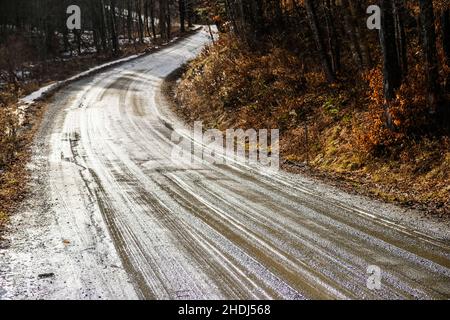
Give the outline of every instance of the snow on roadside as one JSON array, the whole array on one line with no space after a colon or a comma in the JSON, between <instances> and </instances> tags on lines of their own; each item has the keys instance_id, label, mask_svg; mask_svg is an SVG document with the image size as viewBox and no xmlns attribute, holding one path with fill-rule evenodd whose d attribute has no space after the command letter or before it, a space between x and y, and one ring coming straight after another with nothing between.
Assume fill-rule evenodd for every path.
<instances>
[{"instance_id":1,"label":"snow on roadside","mask_svg":"<svg viewBox=\"0 0 450 320\"><path fill-rule=\"evenodd\" d=\"M21 126L25 121L26 117L26 113L29 107L35 103L43 99L49 95L53 93L65 85L90 75L96 72L115 65L130 61L139 57L146 53L142 53L140 54L132 55L125 58L120 59L116 60L91 68L86 71L82 72L67 79L66 80L58 81L43 87L38 90L33 92L19 100L19 105L17 109L17 113L19 118L19 125Z\"/></svg>"},{"instance_id":2,"label":"snow on roadside","mask_svg":"<svg viewBox=\"0 0 450 320\"><path fill-rule=\"evenodd\" d=\"M42 98L45 94L49 92L56 87L59 83L60 82L56 82L41 88L38 90L19 100L21 106L24 105L30 105Z\"/></svg>"},{"instance_id":3,"label":"snow on roadside","mask_svg":"<svg viewBox=\"0 0 450 320\"><path fill-rule=\"evenodd\" d=\"M140 54L134 55L128 57L106 63L92 68L88 70L71 77L65 80L55 82L51 84L41 88L34 92L19 100L19 104L22 106L28 106L44 98L49 94L53 92L63 86L69 83L80 79L93 73L108 67L135 59L143 55L144 53Z\"/></svg>"}]
</instances>

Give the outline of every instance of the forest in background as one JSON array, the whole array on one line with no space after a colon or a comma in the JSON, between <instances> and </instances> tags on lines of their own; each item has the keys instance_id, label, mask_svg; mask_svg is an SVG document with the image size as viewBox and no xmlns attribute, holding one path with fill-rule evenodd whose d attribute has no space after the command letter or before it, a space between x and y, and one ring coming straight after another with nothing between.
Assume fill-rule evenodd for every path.
<instances>
[{"instance_id":1,"label":"forest in background","mask_svg":"<svg viewBox=\"0 0 450 320\"><path fill-rule=\"evenodd\" d=\"M179 111L190 121L202 119L211 126L224 129L232 127L251 128L281 128L281 149L285 169L296 171L307 171L333 181L354 191L377 196L385 200L425 209L431 213L448 214L450 209L450 145L449 134L450 118L450 47L449 0L381 0L377 1L357 0L248 0L208 0L207 11L221 32L220 39L189 65L181 83L176 90L176 99L182 106ZM370 5L378 5L381 15L381 30L368 28L367 22L371 15L368 11Z\"/></svg>"},{"instance_id":2,"label":"forest in background","mask_svg":"<svg viewBox=\"0 0 450 320\"><path fill-rule=\"evenodd\" d=\"M188 27L192 27L195 16L194 11L194 0L74 0L23 0L11 1L1 0L0 5L0 76L4 83L16 85L19 90L19 82L29 78L45 81L54 64L61 61L67 64L71 58L92 54L103 57L119 56L129 49L139 52L148 44L167 42L179 33L185 32ZM81 29L69 30L66 25L69 15L67 11L70 5L77 5L81 10Z\"/></svg>"}]
</instances>

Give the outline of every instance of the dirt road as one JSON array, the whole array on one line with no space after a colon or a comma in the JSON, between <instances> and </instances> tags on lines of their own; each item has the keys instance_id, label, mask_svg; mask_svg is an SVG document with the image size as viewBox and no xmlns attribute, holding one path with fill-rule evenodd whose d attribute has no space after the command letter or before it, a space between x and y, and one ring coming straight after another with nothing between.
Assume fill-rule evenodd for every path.
<instances>
[{"instance_id":1,"label":"dirt road","mask_svg":"<svg viewBox=\"0 0 450 320\"><path fill-rule=\"evenodd\" d=\"M190 168L171 162L171 130L184 127L171 113L160 92L163 79L188 59L194 57L208 40L207 32L200 32L160 51L71 84L55 95L36 139L33 160L31 164L33 192L14 216L6 244L0 250L0 299L28 299L186 299L247 298L263 299L358 298L450 298L450 226L422 218L419 214L347 194L307 178L281 172L264 175L238 166L200 164ZM370 265L381 269L381 289L370 289L367 285Z\"/></svg>"}]
</instances>

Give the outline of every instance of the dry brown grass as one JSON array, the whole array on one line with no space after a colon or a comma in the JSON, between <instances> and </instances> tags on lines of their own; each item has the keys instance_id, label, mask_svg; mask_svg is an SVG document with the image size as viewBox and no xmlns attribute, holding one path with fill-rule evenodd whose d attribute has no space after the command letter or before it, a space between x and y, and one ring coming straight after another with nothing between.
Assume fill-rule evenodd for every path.
<instances>
[{"instance_id":1,"label":"dry brown grass","mask_svg":"<svg viewBox=\"0 0 450 320\"><path fill-rule=\"evenodd\" d=\"M449 196L450 192L450 145L448 136L408 135L406 131L415 129L415 123L408 123L403 132L388 137L385 131L377 130L374 119L378 117L377 105L372 107L374 91L364 77L343 77L341 83L330 86L326 84L321 73L310 70L302 74L303 65L300 59L280 49L274 49L265 54L250 52L224 36L218 44L205 50L202 55L190 63L176 91L176 98L180 106L178 110L188 122L201 120L209 126L221 129L232 128L279 128L281 132L280 145L282 158L286 160L285 169L298 171L296 164L308 162L313 174L339 182L340 186L389 201L420 208L432 213L450 214ZM395 111L399 120L406 115L400 112L410 112L406 104L421 102L409 88L405 88L399 97ZM304 136L307 128L308 140Z\"/></svg>"},{"instance_id":2,"label":"dry brown grass","mask_svg":"<svg viewBox=\"0 0 450 320\"><path fill-rule=\"evenodd\" d=\"M0 237L4 226L8 221L9 216L16 210L19 203L27 195L27 185L29 174L26 166L31 156L30 150L35 133L39 127L45 107L45 103L39 103L29 108L23 124L18 130L14 136L9 136L5 139L6 145L2 145L0 151L3 158L7 160L0 168ZM8 123L13 122L17 122L17 115L13 112L8 112L7 117L0 120ZM5 148L9 148L9 155L5 158Z\"/></svg>"},{"instance_id":3,"label":"dry brown grass","mask_svg":"<svg viewBox=\"0 0 450 320\"><path fill-rule=\"evenodd\" d=\"M18 132L17 115L14 111L14 106L0 108L0 228L7 222L7 218L14 206L14 203L22 196L26 182L26 178L24 161L26 158L25 150L27 137L23 136L19 137Z\"/></svg>"}]
</instances>

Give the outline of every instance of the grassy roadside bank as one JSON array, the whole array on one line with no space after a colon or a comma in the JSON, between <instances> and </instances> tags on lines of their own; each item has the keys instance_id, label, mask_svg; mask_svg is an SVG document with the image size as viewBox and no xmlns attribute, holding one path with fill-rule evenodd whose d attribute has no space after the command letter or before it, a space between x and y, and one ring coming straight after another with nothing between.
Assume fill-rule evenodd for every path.
<instances>
[{"instance_id":1,"label":"grassy roadside bank","mask_svg":"<svg viewBox=\"0 0 450 320\"><path fill-rule=\"evenodd\" d=\"M0 239L2 234L3 229L7 223L10 215L17 208L17 204L26 196L28 177L28 172L26 166L31 156L31 151L30 151L34 136L39 127L43 115L45 111L45 103L41 102L30 107L25 120L21 128L18 128L18 132L12 137L6 138L1 142L4 147L8 142L13 149L9 158L3 164L0 171ZM2 117L2 121L7 120Z\"/></svg>"},{"instance_id":2,"label":"grassy roadside bank","mask_svg":"<svg viewBox=\"0 0 450 320\"><path fill-rule=\"evenodd\" d=\"M176 111L186 122L203 121L205 126L222 130L229 128L279 128L282 163L282 168L288 171L312 175L351 192L366 195L404 206L421 210L426 214L447 218L450 211L450 140L448 136L419 135L411 136L382 132L373 120L378 112L376 100L382 87L382 78L379 65L371 71L367 79L356 79L351 75L343 75L345 80L329 86L321 74L313 71L303 74L300 59L285 51L276 48L264 55L246 51L228 39L223 39L205 51L182 70L167 79L165 92L173 97ZM400 101L405 105L417 100L417 96ZM408 96L410 88L403 88L401 94ZM177 76L181 76L181 80L177 82Z\"/></svg>"}]
</instances>

